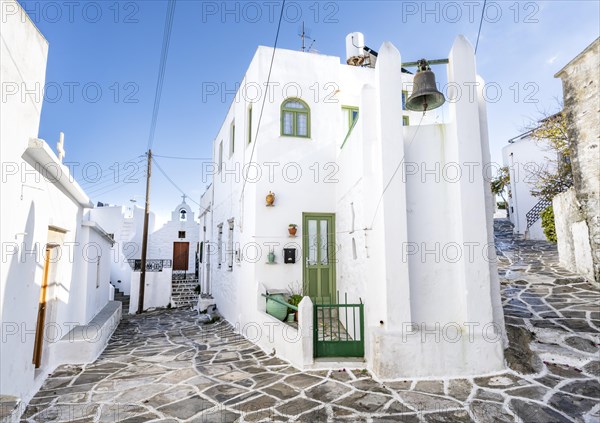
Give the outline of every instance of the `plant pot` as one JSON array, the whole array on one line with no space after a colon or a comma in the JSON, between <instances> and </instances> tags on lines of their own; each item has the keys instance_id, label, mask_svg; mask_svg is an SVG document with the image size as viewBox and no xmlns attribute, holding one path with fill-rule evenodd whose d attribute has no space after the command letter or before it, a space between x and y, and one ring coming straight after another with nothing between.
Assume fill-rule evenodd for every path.
<instances>
[{"instance_id":1,"label":"plant pot","mask_svg":"<svg viewBox=\"0 0 600 423\"><path fill-rule=\"evenodd\" d=\"M270 253L269 251L267 258L269 263L274 263L275 261L275 254L272 250Z\"/></svg>"},{"instance_id":2,"label":"plant pot","mask_svg":"<svg viewBox=\"0 0 600 423\"><path fill-rule=\"evenodd\" d=\"M295 314L293 313L289 313L287 317L287 322L294 322L295 320Z\"/></svg>"},{"instance_id":3,"label":"plant pot","mask_svg":"<svg viewBox=\"0 0 600 423\"><path fill-rule=\"evenodd\" d=\"M297 228L295 227L288 227L288 231L291 236L295 236L297 232Z\"/></svg>"},{"instance_id":4,"label":"plant pot","mask_svg":"<svg viewBox=\"0 0 600 423\"><path fill-rule=\"evenodd\" d=\"M266 310L267 314L271 315L276 318L282 321L287 317L288 313L288 307L278 302L272 300L272 298L278 299L285 303L283 294L277 294L268 297L266 303Z\"/></svg>"},{"instance_id":5,"label":"plant pot","mask_svg":"<svg viewBox=\"0 0 600 423\"><path fill-rule=\"evenodd\" d=\"M266 205L269 206L273 206L275 199L275 194L270 191L269 190L269 194L266 197Z\"/></svg>"}]
</instances>

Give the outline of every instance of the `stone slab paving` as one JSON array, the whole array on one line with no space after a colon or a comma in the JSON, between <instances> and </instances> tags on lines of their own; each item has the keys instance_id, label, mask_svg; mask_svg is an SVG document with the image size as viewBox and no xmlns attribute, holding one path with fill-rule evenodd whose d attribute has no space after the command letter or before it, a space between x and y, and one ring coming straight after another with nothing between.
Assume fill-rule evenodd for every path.
<instances>
[{"instance_id":1,"label":"stone slab paving","mask_svg":"<svg viewBox=\"0 0 600 423\"><path fill-rule=\"evenodd\" d=\"M497 248L507 327L512 344L506 358L511 368L500 374L482 377L441 380L404 380L380 383L367 370L299 371L284 361L266 354L253 344L237 335L225 321L202 325L195 312L187 310L161 310L124 318L100 358L92 364L81 366L66 365L58 368L32 400L22 417L23 421L90 422L268 422L273 421L328 422L600 422L600 361L598 353L600 319L599 315L600 295L598 289L559 267L555 248L550 243L515 240L506 221L496 221Z\"/></svg>"}]
</instances>

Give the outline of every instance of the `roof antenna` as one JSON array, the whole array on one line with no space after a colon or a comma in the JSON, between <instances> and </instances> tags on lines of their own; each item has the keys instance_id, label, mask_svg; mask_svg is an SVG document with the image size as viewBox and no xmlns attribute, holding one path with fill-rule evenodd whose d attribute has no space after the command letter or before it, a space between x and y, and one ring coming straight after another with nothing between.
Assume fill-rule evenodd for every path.
<instances>
[{"instance_id":1,"label":"roof antenna","mask_svg":"<svg viewBox=\"0 0 600 423\"><path fill-rule=\"evenodd\" d=\"M304 52L310 52L312 47L316 40L312 38L306 33L305 28L304 21L303 21L298 35L300 36L301 40L301 51ZM312 40L311 44L307 47L306 46L306 40Z\"/></svg>"}]
</instances>

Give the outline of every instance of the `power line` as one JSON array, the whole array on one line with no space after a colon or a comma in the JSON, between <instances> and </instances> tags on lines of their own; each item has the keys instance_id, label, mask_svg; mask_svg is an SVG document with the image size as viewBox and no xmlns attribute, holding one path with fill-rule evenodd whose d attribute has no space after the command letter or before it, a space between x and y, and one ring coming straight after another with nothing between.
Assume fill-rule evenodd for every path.
<instances>
[{"instance_id":1,"label":"power line","mask_svg":"<svg viewBox=\"0 0 600 423\"><path fill-rule=\"evenodd\" d=\"M283 0L281 11L278 23L274 45L266 83L267 91L269 86L271 76L274 60L276 50L279 36L283 13L285 9L285 0ZM250 156L249 163L251 163L255 149L258 139L259 131L264 109L267 93L265 92L262 103L256 130L255 134L254 141ZM249 166L246 171L240 196L240 200L242 198L244 193L247 177L249 170Z\"/></svg>"},{"instance_id":2,"label":"power line","mask_svg":"<svg viewBox=\"0 0 600 423\"><path fill-rule=\"evenodd\" d=\"M152 118L148 143L148 150L151 150L154 140L155 132L162 92L167 59L169 50L171 34L176 2L176 0L169 0L166 17L163 38L157 83L156 87Z\"/></svg>"},{"instance_id":3,"label":"power line","mask_svg":"<svg viewBox=\"0 0 600 423\"><path fill-rule=\"evenodd\" d=\"M481 30L484 17L484 14L487 0L484 0L484 2L479 27L476 44L475 51L475 55L477 52L478 46Z\"/></svg>"},{"instance_id":4,"label":"power line","mask_svg":"<svg viewBox=\"0 0 600 423\"><path fill-rule=\"evenodd\" d=\"M166 158L167 159L186 160L209 161L213 160L211 159L213 158L207 158L191 157L171 156L153 154L154 157Z\"/></svg>"},{"instance_id":5,"label":"power line","mask_svg":"<svg viewBox=\"0 0 600 423\"><path fill-rule=\"evenodd\" d=\"M95 184L112 177L114 178L116 172L119 173L126 167L130 166L131 164L138 165L143 161L140 161L144 158L144 154L143 154L128 159L120 163L119 162L115 162L109 166L103 168L98 165L99 170L95 176L100 176L96 179L87 177L87 170L85 175L82 175L84 179L83 181L79 182L80 186L85 189L85 187ZM84 168L89 167L89 163L85 163ZM116 168L115 165L119 165Z\"/></svg>"},{"instance_id":6,"label":"power line","mask_svg":"<svg viewBox=\"0 0 600 423\"><path fill-rule=\"evenodd\" d=\"M391 184L391 183L404 162L406 156L406 152L414 140L422 123L423 119L426 113L424 112L414 133L413 136L407 145L403 156L383 190L377 204L374 214L373 219L369 228L372 229L377 215L378 210L385 193Z\"/></svg>"},{"instance_id":7,"label":"power line","mask_svg":"<svg viewBox=\"0 0 600 423\"><path fill-rule=\"evenodd\" d=\"M191 201L200 207L203 208L202 206L180 188L167 174L153 156L153 162L166 179L180 192L184 195Z\"/></svg>"}]
</instances>

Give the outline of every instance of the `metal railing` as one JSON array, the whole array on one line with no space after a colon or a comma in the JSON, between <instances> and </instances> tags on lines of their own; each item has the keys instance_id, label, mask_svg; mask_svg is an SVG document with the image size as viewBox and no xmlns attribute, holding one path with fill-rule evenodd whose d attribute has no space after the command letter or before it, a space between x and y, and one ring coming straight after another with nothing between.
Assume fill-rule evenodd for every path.
<instances>
[{"instance_id":1,"label":"metal railing","mask_svg":"<svg viewBox=\"0 0 600 423\"><path fill-rule=\"evenodd\" d=\"M551 205L552 205L552 201L547 199L543 199L537 202L526 214L527 224L527 229L529 229L536 221L540 219L541 212Z\"/></svg>"},{"instance_id":2,"label":"metal railing","mask_svg":"<svg viewBox=\"0 0 600 423\"><path fill-rule=\"evenodd\" d=\"M165 268L171 268L172 264L172 260L166 259L146 259L146 272L161 272ZM142 266L141 263L141 259L129 259L128 262L132 269L132 270L137 272L141 271Z\"/></svg>"}]
</instances>

